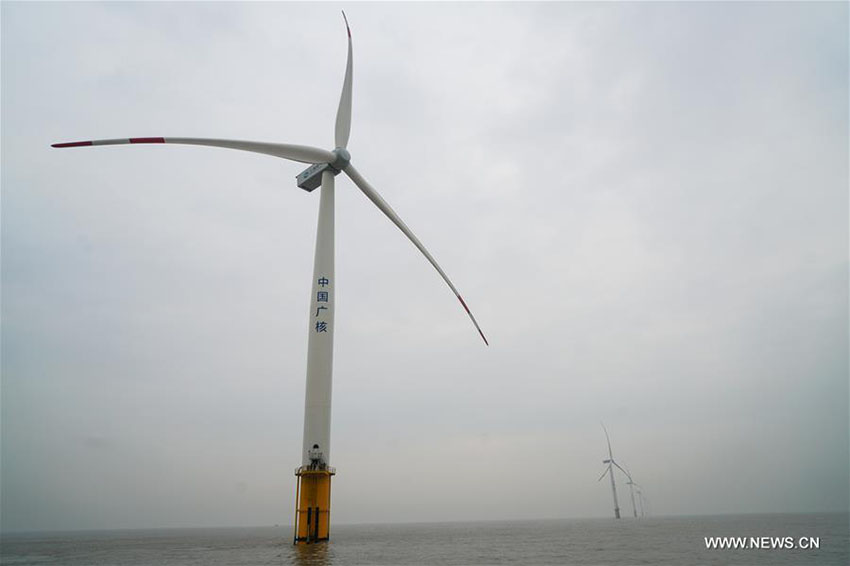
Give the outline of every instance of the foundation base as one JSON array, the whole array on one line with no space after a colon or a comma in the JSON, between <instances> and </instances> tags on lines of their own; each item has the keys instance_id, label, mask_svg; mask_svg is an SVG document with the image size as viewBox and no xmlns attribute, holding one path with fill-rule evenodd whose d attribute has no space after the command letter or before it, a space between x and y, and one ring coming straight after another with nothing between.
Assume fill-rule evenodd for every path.
<instances>
[{"instance_id":1,"label":"foundation base","mask_svg":"<svg viewBox=\"0 0 850 566\"><path fill-rule=\"evenodd\" d=\"M312 467L303 466L296 469L295 474L297 478L296 505L294 532L294 544L306 544L328 540L330 531L330 511L331 477L336 474L334 468L313 469Z\"/></svg>"}]
</instances>

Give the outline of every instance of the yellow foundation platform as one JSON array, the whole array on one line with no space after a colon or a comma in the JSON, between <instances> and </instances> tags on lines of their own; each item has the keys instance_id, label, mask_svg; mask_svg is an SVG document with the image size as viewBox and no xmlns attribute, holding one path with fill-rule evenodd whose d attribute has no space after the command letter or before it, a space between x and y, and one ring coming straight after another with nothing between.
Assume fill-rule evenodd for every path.
<instances>
[{"instance_id":1,"label":"yellow foundation platform","mask_svg":"<svg viewBox=\"0 0 850 566\"><path fill-rule=\"evenodd\" d=\"M330 512L331 478L335 473L335 468L314 469L303 465L294 472L297 477L296 506L294 532L294 544L306 544L328 540L330 531Z\"/></svg>"}]
</instances>

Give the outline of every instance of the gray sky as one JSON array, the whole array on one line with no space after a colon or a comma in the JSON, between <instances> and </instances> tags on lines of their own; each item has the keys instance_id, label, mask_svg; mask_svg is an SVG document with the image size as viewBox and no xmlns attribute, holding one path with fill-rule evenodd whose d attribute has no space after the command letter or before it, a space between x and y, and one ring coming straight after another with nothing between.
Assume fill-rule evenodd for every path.
<instances>
[{"instance_id":1,"label":"gray sky","mask_svg":"<svg viewBox=\"0 0 850 566\"><path fill-rule=\"evenodd\" d=\"M610 487L597 480L606 450L600 420L609 428L616 456L644 487L655 515L848 510L848 4L837 3L345 4L355 41L352 161L420 237L458 286L493 344L487 349L435 271L347 179L337 182L337 306L333 420L334 518L335 523L610 516ZM54 150L51 142L134 136L224 137L330 146L345 61L345 34L338 4L123 3L33 4L2 2L2 526L3 530L288 524L294 511L295 467L300 463L309 290L318 197L295 188L294 177L304 167L265 156L209 148L147 146Z\"/></svg>"}]
</instances>

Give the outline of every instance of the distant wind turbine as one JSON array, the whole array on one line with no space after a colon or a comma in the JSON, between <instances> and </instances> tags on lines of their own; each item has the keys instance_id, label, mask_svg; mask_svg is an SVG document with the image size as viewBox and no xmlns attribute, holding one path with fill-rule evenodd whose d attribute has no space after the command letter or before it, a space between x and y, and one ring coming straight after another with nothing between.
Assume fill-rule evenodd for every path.
<instances>
[{"instance_id":1,"label":"distant wind turbine","mask_svg":"<svg viewBox=\"0 0 850 566\"><path fill-rule=\"evenodd\" d=\"M627 485L629 486L632 506L633 508L633 514L634 518L638 517L637 513L637 509L635 505L635 494L634 487L641 487L635 482L634 482L630 474L625 470L621 467L626 474L628 478Z\"/></svg>"},{"instance_id":2,"label":"distant wind turbine","mask_svg":"<svg viewBox=\"0 0 850 566\"><path fill-rule=\"evenodd\" d=\"M606 474L609 475L611 483L614 506L615 519L621 519L618 502L613 467L615 466L625 473L628 478L628 473L614 460L611 447L610 439L603 422L601 424L605 433L609 455L608 459L603 460L603 464L607 464L606 469L597 481L601 481L605 476Z\"/></svg>"},{"instance_id":3,"label":"distant wind turbine","mask_svg":"<svg viewBox=\"0 0 850 566\"><path fill-rule=\"evenodd\" d=\"M650 515L649 502L645 496L642 488L638 488L637 491L638 496L638 500L640 504L641 512L641 516L644 517Z\"/></svg>"},{"instance_id":4,"label":"distant wind turbine","mask_svg":"<svg viewBox=\"0 0 850 566\"><path fill-rule=\"evenodd\" d=\"M308 349L302 465L296 469L297 482L294 542L311 542L329 539L330 503L330 479L336 470L329 466L334 318L335 307L334 240L334 194L335 176L343 171L372 203L396 225L436 270L457 298L483 340L487 341L472 313L454 285L430 253L389 205L353 166L347 146L351 129L353 69L351 32L343 12L348 38L347 65L335 125L335 149L329 150L302 145L221 139L178 137L144 137L56 143L52 147L61 148L129 144L182 144L219 147L263 154L311 165L296 177L297 186L309 192L321 186L308 331Z\"/></svg>"}]
</instances>

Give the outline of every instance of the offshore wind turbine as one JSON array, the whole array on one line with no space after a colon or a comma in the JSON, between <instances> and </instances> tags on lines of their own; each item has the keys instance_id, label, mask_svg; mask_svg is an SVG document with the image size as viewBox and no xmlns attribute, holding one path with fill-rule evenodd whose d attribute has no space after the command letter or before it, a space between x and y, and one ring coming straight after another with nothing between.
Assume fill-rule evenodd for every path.
<instances>
[{"instance_id":1,"label":"offshore wind turbine","mask_svg":"<svg viewBox=\"0 0 850 566\"><path fill-rule=\"evenodd\" d=\"M650 507L649 500L645 496L642 488L637 488L638 500L640 504L641 512L641 516L644 517L650 515Z\"/></svg>"},{"instance_id":2,"label":"offshore wind turbine","mask_svg":"<svg viewBox=\"0 0 850 566\"><path fill-rule=\"evenodd\" d=\"M335 122L334 149L330 150L301 145L225 139L178 137L144 137L56 143L53 147L62 148L130 144L185 144L225 148L264 154L311 165L296 177L297 186L309 192L321 186L308 329L308 342L302 463L294 472L297 477L294 543L328 540L330 519L330 483L336 469L330 466L330 440L335 290L334 255L334 195L336 175L343 171L372 203L398 227L436 270L457 298L483 340L488 343L474 316L452 282L430 253L390 206L354 167L347 147L351 130L353 67L353 52L350 28L343 12L348 38L347 61L343 84Z\"/></svg>"},{"instance_id":3,"label":"offshore wind turbine","mask_svg":"<svg viewBox=\"0 0 850 566\"><path fill-rule=\"evenodd\" d=\"M638 489L640 486L635 482L633 480L629 472L624 469L623 470L626 474L628 478L627 485L629 486L632 506L633 508L633 514L634 518L638 517L637 513L637 509L635 503L635 493L634 489L637 485Z\"/></svg>"},{"instance_id":4,"label":"offshore wind turbine","mask_svg":"<svg viewBox=\"0 0 850 566\"><path fill-rule=\"evenodd\" d=\"M643 500L644 502L643 495L642 491L639 485L637 490L638 500L640 507L641 518L645 517L644 507Z\"/></svg>"},{"instance_id":5,"label":"offshore wind turbine","mask_svg":"<svg viewBox=\"0 0 850 566\"><path fill-rule=\"evenodd\" d=\"M613 467L615 466L628 475L628 474L613 458L610 440L607 431L603 423L601 423L606 436L609 458L603 460L603 464L607 464L606 469L597 481L600 481L607 475L611 476L610 477L614 506L615 519L621 519L618 502Z\"/></svg>"}]
</instances>

